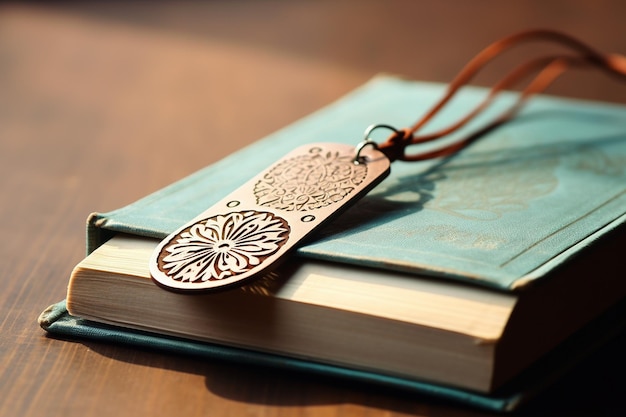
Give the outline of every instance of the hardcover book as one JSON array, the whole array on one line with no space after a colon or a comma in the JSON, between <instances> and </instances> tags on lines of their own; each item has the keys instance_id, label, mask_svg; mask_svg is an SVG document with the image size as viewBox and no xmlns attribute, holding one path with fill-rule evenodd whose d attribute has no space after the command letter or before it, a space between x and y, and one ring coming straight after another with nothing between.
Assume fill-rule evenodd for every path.
<instances>
[{"instance_id":1,"label":"hardcover book","mask_svg":"<svg viewBox=\"0 0 626 417\"><path fill-rule=\"evenodd\" d=\"M366 126L379 122L402 127L410 124L442 95L446 86L381 76L327 107L158 192L116 211L89 216L87 238L88 256L73 271L66 301L43 313L41 323L50 332L95 337L200 354L288 367L412 389L500 410L513 408L568 362L556 352L576 346L581 356L625 322L615 311L626 296L626 286L619 256L626 237L626 109L621 106L540 96L533 99L515 120L503 125L453 157L416 163L393 163L390 176L356 204L296 249L287 262L273 273L244 287L197 297L165 291L151 281L147 261L159 241L294 148L316 142L358 143ZM467 87L426 129L434 131L456 119L486 94L484 89ZM486 112L448 140L452 141L483 125L516 99L515 93L506 93ZM579 336L594 331L593 338Z\"/></svg>"}]
</instances>

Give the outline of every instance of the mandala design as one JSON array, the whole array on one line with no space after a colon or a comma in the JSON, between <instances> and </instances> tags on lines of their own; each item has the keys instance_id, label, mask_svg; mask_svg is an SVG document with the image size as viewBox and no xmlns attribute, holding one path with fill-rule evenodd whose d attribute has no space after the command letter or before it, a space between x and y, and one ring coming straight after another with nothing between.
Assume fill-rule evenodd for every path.
<instances>
[{"instance_id":1,"label":"mandala design","mask_svg":"<svg viewBox=\"0 0 626 417\"><path fill-rule=\"evenodd\" d=\"M214 216L196 223L180 232L160 253L158 261L160 269L172 279L184 282L211 281L236 276L248 271L276 252L286 243L290 230L289 226L285 220L267 212L245 211Z\"/></svg>"},{"instance_id":2,"label":"mandala design","mask_svg":"<svg viewBox=\"0 0 626 417\"><path fill-rule=\"evenodd\" d=\"M259 205L287 211L306 211L318 209L340 201L353 191L365 179L368 167L364 164L355 164L352 160L352 155L343 155L335 151L324 152L321 148L313 148L306 154L282 162L273 167L254 187L254 194Z\"/></svg>"}]
</instances>

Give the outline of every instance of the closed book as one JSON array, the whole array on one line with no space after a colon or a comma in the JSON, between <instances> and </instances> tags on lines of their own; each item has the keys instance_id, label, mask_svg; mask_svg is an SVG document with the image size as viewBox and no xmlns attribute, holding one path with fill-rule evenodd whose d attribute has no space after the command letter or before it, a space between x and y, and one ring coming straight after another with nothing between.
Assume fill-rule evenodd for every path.
<instances>
[{"instance_id":1,"label":"closed book","mask_svg":"<svg viewBox=\"0 0 626 417\"><path fill-rule=\"evenodd\" d=\"M117 211L89 216L87 238L88 256L75 269L69 283L66 314L63 303L41 320L50 332L71 321L65 329L89 327L119 332L112 340L164 341L216 351L227 350L262 362L300 368L405 386L498 409L511 409L525 396L509 393L539 362L544 369L561 361L554 352L583 329L615 329L624 321L608 313L625 298L626 290L619 254L626 238L626 109L620 106L540 96L533 99L518 118L484 135L478 142L450 158L414 163L394 162L390 176L356 204L298 247L277 271L244 287L198 297L164 291L150 280L147 261L156 243L297 146L319 142L358 143L365 127L376 122L407 127L442 95L446 86L381 76L327 107L170 186ZM422 133L444 127L467 112L486 94L484 89L467 87ZM446 140L453 141L486 123L516 99L516 93L506 93L480 117ZM607 330L593 337L597 342L613 332ZM101 333L83 330L82 335Z\"/></svg>"}]
</instances>

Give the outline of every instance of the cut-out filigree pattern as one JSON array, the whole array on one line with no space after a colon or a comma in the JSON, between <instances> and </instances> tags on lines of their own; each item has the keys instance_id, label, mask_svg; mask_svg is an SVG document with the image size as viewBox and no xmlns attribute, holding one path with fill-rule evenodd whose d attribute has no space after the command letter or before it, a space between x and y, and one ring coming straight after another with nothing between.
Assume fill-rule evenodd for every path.
<instances>
[{"instance_id":1,"label":"cut-out filigree pattern","mask_svg":"<svg viewBox=\"0 0 626 417\"><path fill-rule=\"evenodd\" d=\"M295 157L282 162L270 169L263 179L255 184L254 193L259 205L287 211L306 211L318 209L340 201L353 191L365 179L367 172L367 164L354 164L352 155L347 155L334 151L325 151L321 148L317 147L311 149L308 154Z\"/></svg>"},{"instance_id":2,"label":"cut-out filigree pattern","mask_svg":"<svg viewBox=\"0 0 626 417\"><path fill-rule=\"evenodd\" d=\"M248 271L276 252L286 243L290 229L286 221L269 212L244 211L214 216L198 222L180 232L161 252L159 259L160 269L171 278L178 281L187 282L218 280L238 275Z\"/></svg>"}]
</instances>

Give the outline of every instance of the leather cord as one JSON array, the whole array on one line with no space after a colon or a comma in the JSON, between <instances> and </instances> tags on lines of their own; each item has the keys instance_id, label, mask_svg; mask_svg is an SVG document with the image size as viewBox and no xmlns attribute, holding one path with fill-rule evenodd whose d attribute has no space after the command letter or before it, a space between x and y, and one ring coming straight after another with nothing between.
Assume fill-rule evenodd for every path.
<instances>
[{"instance_id":1,"label":"leather cord","mask_svg":"<svg viewBox=\"0 0 626 417\"><path fill-rule=\"evenodd\" d=\"M573 67L598 67L610 74L626 79L626 56L615 54L603 54L579 40L567 34L551 30L539 29L520 32L495 42L477 54L458 74L450 83L444 96L419 120L411 127L397 131L377 147L391 160L418 161L447 156L460 150L478 138L484 133L513 118L531 96L545 90L564 72ZM466 115L451 125L436 132L421 136L416 133L435 116L454 96L464 86L486 65L493 59L512 47L528 41L552 41L569 48L574 54L555 54L533 59L515 68L494 85L485 99ZM490 105L499 93L516 85L531 74L535 74L520 93L517 102L484 127L463 139L438 149L406 155L405 151L408 146L426 143L439 139L461 128Z\"/></svg>"}]
</instances>

